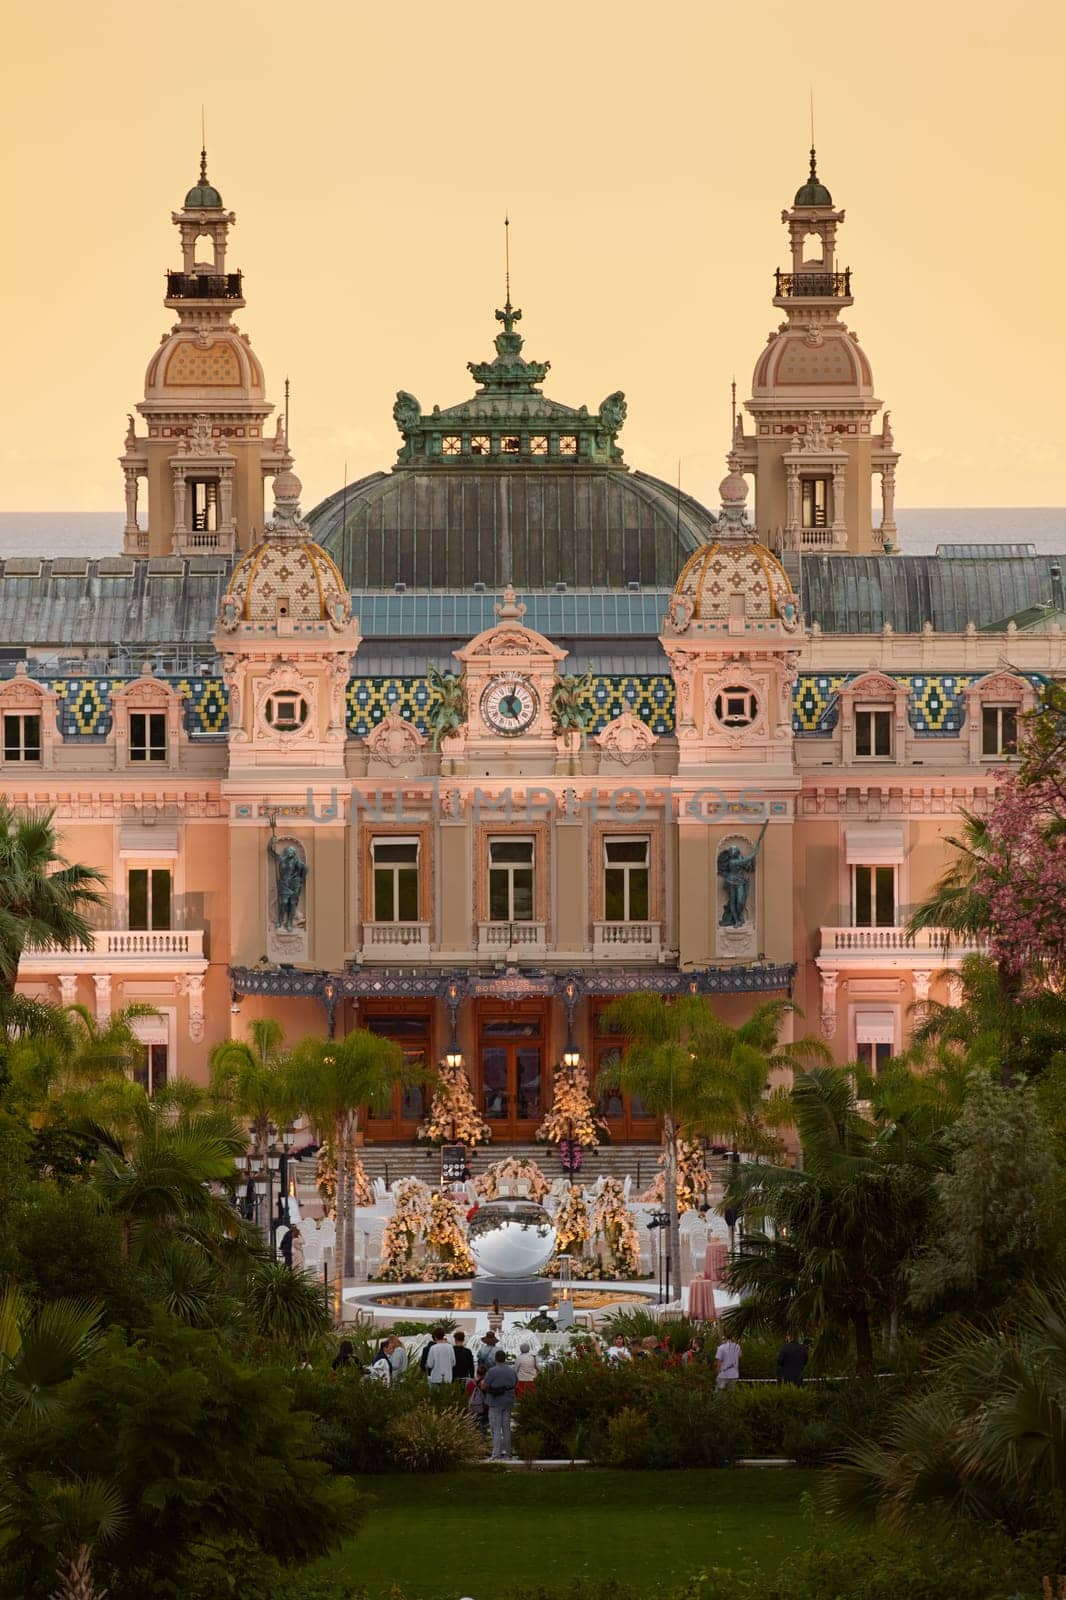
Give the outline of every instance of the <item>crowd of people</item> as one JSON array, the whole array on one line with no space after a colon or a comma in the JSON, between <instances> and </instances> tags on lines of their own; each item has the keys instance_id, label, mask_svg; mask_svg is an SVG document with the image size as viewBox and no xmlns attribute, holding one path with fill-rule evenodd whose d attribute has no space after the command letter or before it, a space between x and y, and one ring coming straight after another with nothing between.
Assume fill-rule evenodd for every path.
<instances>
[{"instance_id":1,"label":"crowd of people","mask_svg":"<svg viewBox=\"0 0 1066 1600\"><path fill-rule=\"evenodd\" d=\"M437 1327L422 1348L418 1364L430 1387L462 1384L469 1414L480 1430L491 1437L491 1460L511 1459L511 1421L516 1402L536 1381L542 1366L529 1341L521 1341L517 1357L512 1362L493 1331L486 1333L475 1349L471 1349L462 1330L456 1330L449 1341L445 1329ZM665 1339L654 1334L628 1339L618 1332L604 1352L590 1342L577 1345L573 1356L603 1357L610 1363L649 1361L685 1366L696 1364L713 1365L717 1390L734 1389L741 1378L742 1346L727 1335L711 1351L700 1337L693 1337L687 1348L678 1356ZM390 1334L382 1339L366 1372L367 1378L388 1386L408 1372L409 1350L398 1336ZM789 1332L777 1355L777 1382L798 1386L803 1385L808 1356L806 1344L795 1332ZM356 1363L353 1342L342 1339L332 1365L337 1371Z\"/></svg>"}]
</instances>

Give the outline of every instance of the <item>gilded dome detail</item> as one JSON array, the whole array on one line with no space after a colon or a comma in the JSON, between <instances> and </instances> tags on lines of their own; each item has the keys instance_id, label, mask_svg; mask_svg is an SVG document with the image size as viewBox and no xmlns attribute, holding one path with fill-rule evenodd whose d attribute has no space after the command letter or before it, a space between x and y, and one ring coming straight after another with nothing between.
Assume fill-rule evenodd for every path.
<instances>
[{"instance_id":1,"label":"gilded dome detail","mask_svg":"<svg viewBox=\"0 0 1066 1600\"><path fill-rule=\"evenodd\" d=\"M693 621L723 621L729 618L732 595L744 595L744 615L749 621L790 620L795 616L795 595L785 570L770 550L753 539L709 542L688 559L679 576L674 593L683 614L687 612Z\"/></svg>"},{"instance_id":2,"label":"gilded dome detail","mask_svg":"<svg viewBox=\"0 0 1066 1600\"><path fill-rule=\"evenodd\" d=\"M285 627L327 623L334 628L344 627L351 620L350 597L338 568L324 549L312 539L299 511L300 480L288 470L275 478L275 517L265 528L264 538L247 551L235 567L221 607L221 626L232 631L243 624L262 627L284 623Z\"/></svg>"}]
</instances>

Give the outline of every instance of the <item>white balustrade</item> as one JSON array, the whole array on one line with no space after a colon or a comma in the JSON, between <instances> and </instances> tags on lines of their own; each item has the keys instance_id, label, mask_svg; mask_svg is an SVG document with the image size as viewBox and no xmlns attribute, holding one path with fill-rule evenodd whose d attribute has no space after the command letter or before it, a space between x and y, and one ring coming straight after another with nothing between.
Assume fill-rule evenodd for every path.
<instances>
[{"instance_id":1,"label":"white balustrade","mask_svg":"<svg viewBox=\"0 0 1066 1600\"><path fill-rule=\"evenodd\" d=\"M363 926L363 946L362 957L363 961L392 960L401 955L406 957L421 958L429 955L430 939L430 923L424 922L397 921L393 922L365 922Z\"/></svg>"},{"instance_id":2,"label":"white balustrade","mask_svg":"<svg viewBox=\"0 0 1066 1600\"><path fill-rule=\"evenodd\" d=\"M602 921L593 923L593 956L599 958L657 958L661 947L661 926L660 922L640 921Z\"/></svg>"},{"instance_id":3,"label":"white balustrade","mask_svg":"<svg viewBox=\"0 0 1066 1600\"><path fill-rule=\"evenodd\" d=\"M924 928L911 935L905 927L822 927L820 955L878 952L893 955L927 956L932 952L958 959L981 948L980 944L970 939L949 935L945 929L936 927Z\"/></svg>"},{"instance_id":4,"label":"white balustrade","mask_svg":"<svg viewBox=\"0 0 1066 1600\"><path fill-rule=\"evenodd\" d=\"M513 951L525 954L542 954L545 949L546 923L542 922L523 921L519 922L484 922L478 924L478 941L479 953L501 956Z\"/></svg>"}]
</instances>

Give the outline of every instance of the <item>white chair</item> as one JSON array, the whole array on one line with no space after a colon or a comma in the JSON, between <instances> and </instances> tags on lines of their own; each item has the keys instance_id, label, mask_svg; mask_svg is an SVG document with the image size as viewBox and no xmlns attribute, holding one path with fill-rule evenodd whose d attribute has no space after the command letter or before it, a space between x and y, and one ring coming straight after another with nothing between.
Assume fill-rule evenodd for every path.
<instances>
[{"instance_id":1,"label":"white chair","mask_svg":"<svg viewBox=\"0 0 1066 1600\"><path fill-rule=\"evenodd\" d=\"M388 1191L383 1179L379 1177L373 1180L372 1188L376 1203L382 1201L386 1198Z\"/></svg>"},{"instance_id":2,"label":"white chair","mask_svg":"<svg viewBox=\"0 0 1066 1600\"><path fill-rule=\"evenodd\" d=\"M629 1200L633 1183L633 1179L631 1175L627 1175L624 1179L623 1184L623 1198L627 1203Z\"/></svg>"}]
</instances>

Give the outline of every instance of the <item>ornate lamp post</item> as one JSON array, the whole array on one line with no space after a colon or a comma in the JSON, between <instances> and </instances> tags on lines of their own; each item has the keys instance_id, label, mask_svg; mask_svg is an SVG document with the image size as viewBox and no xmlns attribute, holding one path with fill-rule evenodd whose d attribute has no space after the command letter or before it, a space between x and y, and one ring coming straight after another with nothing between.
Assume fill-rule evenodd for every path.
<instances>
[{"instance_id":1,"label":"ornate lamp post","mask_svg":"<svg viewBox=\"0 0 1066 1600\"><path fill-rule=\"evenodd\" d=\"M560 1153L563 1167L567 1174L569 1183L573 1184L575 1174L581 1167L581 1146L574 1140L573 1120L568 1118L568 1137L561 1142ZM570 1087L574 1084L576 1072L581 1063L580 1053L575 1045L571 1027L569 1034L567 1045L562 1057L562 1065Z\"/></svg>"}]
</instances>

